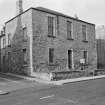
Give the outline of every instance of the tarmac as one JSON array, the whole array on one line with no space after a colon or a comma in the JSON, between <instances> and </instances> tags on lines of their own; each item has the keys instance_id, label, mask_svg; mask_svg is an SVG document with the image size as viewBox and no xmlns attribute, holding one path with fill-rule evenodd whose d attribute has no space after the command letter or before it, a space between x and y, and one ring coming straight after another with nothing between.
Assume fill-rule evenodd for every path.
<instances>
[{"instance_id":1,"label":"tarmac","mask_svg":"<svg viewBox=\"0 0 105 105\"><path fill-rule=\"evenodd\" d=\"M88 77L73 78L69 79L55 81L45 80L35 77L31 77L19 75L10 73L0 73L1 74L3 74L7 76L7 77L11 76L12 78L12 76L20 79L25 80L30 82L30 80L33 84L35 81L36 85L38 84L42 84L43 87L43 85L46 86L61 86L65 84L77 82L86 81L98 79L105 78L105 75L94 76ZM11 90L5 89L1 89L0 91L0 95L4 95L9 94L9 92L12 90L10 89ZM27 87L26 84L25 86Z\"/></svg>"}]
</instances>

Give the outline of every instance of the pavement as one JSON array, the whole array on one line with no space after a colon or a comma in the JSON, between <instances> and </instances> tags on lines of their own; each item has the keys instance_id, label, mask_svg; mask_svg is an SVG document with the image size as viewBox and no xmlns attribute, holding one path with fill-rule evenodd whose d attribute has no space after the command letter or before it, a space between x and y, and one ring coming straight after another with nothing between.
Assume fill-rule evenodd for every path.
<instances>
[{"instance_id":1,"label":"pavement","mask_svg":"<svg viewBox=\"0 0 105 105\"><path fill-rule=\"evenodd\" d=\"M54 81L50 81L37 78L33 77L22 76L10 73L6 74L6 75L18 77L26 80L38 82L37 83L49 84L54 85L61 85L74 82L78 82L82 81L93 80L98 79L105 78L105 75L94 76L88 77L86 77L74 78L62 80Z\"/></svg>"},{"instance_id":2,"label":"pavement","mask_svg":"<svg viewBox=\"0 0 105 105\"><path fill-rule=\"evenodd\" d=\"M38 90L49 88L53 86L52 84L39 83L39 82L32 81L27 79L27 80L21 77L15 76L12 74L8 74L0 73L0 95L8 94L14 91L15 91L27 88L35 87L36 92Z\"/></svg>"}]
</instances>

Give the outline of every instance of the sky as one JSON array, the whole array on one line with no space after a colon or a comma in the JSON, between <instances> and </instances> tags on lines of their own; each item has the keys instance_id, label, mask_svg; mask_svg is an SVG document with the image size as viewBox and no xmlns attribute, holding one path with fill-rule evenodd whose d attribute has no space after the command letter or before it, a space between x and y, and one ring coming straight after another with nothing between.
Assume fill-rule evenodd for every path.
<instances>
[{"instance_id":1,"label":"sky","mask_svg":"<svg viewBox=\"0 0 105 105\"><path fill-rule=\"evenodd\" d=\"M25 10L31 7L36 7L40 6L54 10L65 14L73 17L76 13L79 18L79 19L92 23L96 24L96 26L103 25L105 25L105 0L23 0L23 6L24 10ZM18 0L0 0L0 30L1 28L4 24L7 21L15 16L16 16L16 1Z\"/></svg>"}]
</instances>

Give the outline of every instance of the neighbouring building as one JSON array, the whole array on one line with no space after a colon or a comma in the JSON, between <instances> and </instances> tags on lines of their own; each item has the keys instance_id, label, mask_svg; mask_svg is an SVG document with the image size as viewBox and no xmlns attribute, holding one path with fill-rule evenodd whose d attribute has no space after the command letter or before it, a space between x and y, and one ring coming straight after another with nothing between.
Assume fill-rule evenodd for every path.
<instances>
[{"instance_id":1,"label":"neighbouring building","mask_svg":"<svg viewBox=\"0 0 105 105\"><path fill-rule=\"evenodd\" d=\"M96 29L96 39L105 39L105 26L103 25L101 26L97 26Z\"/></svg>"},{"instance_id":2,"label":"neighbouring building","mask_svg":"<svg viewBox=\"0 0 105 105\"><path fill-rule=\"evenodd\" d=\"M76 18L71 17L58 12L53 11L45 8L40 7L34 8L29 8L28 10L24 11L22 9L22 2L23 1L19 0L17 4L17 16L14 17L10 20L5 23L5 35L1 37L1 41L5 40L2 44L5 42L5 45L1 47L1 51L3 49L6 51L1 53L1 61L4 68L5 66L5 72L9 72L22 74L34 76L38 76L44 78L49 78L52 71L53 73L60 72L58 73L72 71L77 71L81 70L80 63L80 59L85 59L85 62L86 66L85 71L91 71L96 69L97 67L97 55L96 48L95 29L95 25L81 20ZM2 71L4 70L3 68Z\"/></svg>"},{"instance_id":3,"label":"neighbouring building","mask_svg":"<svg viewBox=\"0 0 105 105\"><path fill-rule=\"evenodd\" d=\"M97 43L97 68L100 69L105 69L105 27L103 24L102 26L98 26L96 29L96 33Z\"/></svg>"},{"instance_id":4,"label":"neighbouring building","mask_svg":"<svg viewBox=\"0 0 105 105\"><path fill-rule=\"evenodd\" d=\"M1 29L0 38L0 72L5 72L5 27L3 27L2 31Z\"/></svg>"}]
</instances>

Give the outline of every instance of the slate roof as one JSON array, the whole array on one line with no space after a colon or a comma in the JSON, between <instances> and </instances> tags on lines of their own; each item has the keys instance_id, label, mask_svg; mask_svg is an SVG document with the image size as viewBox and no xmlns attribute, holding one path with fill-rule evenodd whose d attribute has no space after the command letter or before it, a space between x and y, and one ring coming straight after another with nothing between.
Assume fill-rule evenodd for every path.
<instances>
[{"instance_id":1,"label":"slate roof","mask_svg":"<svg viewBox=\"0 0 105 105\"><path fill-rule=\"evenodd\" d=\"M19 16L23 14L31 9L33 9L39 11L48 13L53 14L55 15L64 17L69 18L75 20L79 22L82 22L87 24L96 25L82 20L78 19L75 18L64 14L59 12L55 11L42 7L38 7L34 8L32 7L28 9L22 13L14 17L6 22L5 23L5 24L9 22Z\"/></svg>"}]
</instances>

